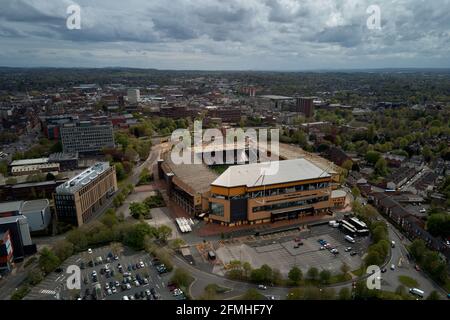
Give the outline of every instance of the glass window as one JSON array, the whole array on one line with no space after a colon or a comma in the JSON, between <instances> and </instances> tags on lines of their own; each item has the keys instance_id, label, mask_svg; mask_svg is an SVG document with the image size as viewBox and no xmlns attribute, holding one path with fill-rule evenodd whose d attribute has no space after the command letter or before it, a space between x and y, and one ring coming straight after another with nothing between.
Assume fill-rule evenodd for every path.
<instances>
[{"instance_id":1,"label":"glass window","mask_svg":"<svg viewBox=\"0 0 450 320\"><path fill-rule=\"evenodd\" d=\"M223 204L213 202L212 204L211 202L211 208L212 214L223 217L224 215L224 208Z\"/></svg>"}]
</instances>

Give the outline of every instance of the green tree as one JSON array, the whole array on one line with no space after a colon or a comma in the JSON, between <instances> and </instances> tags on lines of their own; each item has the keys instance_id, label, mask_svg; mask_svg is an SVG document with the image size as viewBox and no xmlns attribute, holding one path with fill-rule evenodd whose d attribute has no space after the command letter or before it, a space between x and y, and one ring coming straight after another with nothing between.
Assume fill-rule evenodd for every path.
<instances>
[{"instance_id":1,"label":"green tree","mask_svg":"<svg viewBox=\"0 0 450 320\"><path fill-rule=\"evenodd\" d=\"M38 262L39 267L47 274L55 270L60 264L60 260L56 255L54 252L47 248L43 248L40 253L39 259Z\"/></svg>"},{"instance_id":2,"label":"green tree","mask_svg":"<svg viewBox=\"0 0 450 320\"><path fill-rule=\"evenodd\" d=\"M268 284L272 282L272 269L267 265L265 264L260 267L262 268L252 270L250 275L250 279L255 283Z\"/></svg>"},{"instance_id":3,"label":"green tree","mask_svg":"<svg viewBox=\"0 0 450 320\"><path fill-rule=\"evenodd\" d=\"M331 277L331 272L328 270L322 270L319 275L320 282L323 284L329 284Z\"/></svg>"},{"instance_id":4,"label":"green tree","mask_svg":"<svg viewBox=\"0 0 450 320\"><path fill-rule=\"evenodd\" d=\"M340 166L343 168L347 170L347 171L351 171L353 166L353 164L352 160L347 160Z\"/></svg>"},{"instance_id":5,"label":"green tree","mask_svg":"<svg viewBox=\"0 0 450 320\"><path fill-rule=\"evenodd\" d=\"M347 275L350 270L350 269L349 265L344 262L343 262L340 269L341 271L344 275L345 276Z\"/></svg>"},{"instance_id":6,"label":"green tree","mask_svg":"<svg viewBox=\"0 0 450 320\"><path fill-rule=\"evenodd\" d=\"M44 276L40 270L36 269L32 269L28 271L27 276L27 282L32 286L34 286L40 283L44 278Z\"/></svg>"},{"instance_id":7,"label":"green tree","mask_svg":"<svg viewBox=\"0 0 450 320\"><path fill-rule=\"evenodd\" d=\"M144 216L147 215L150 209L149 208L145 203L140 203L134 202L129 205L130 213L134 218L139 219L139 218Z\"/></svg>"},{"instance_id":8,"label":"green tree","mask_svg":"<svg viewBox=\"0 0 450 320\"><path fill-rule=\"evenodd\" d=\"M53 247L54 252L61 262L72 256L72 255L74 251L74 245L70 242L66 240L61 240L57 242L56 243Z\"/></svg>"},{"instance_id":9,"label":"green tree","mask_svg":"<svg viewBox=\"0 0 450 320\"><path fill-rule=\"evenodd\" d=\"M319 276L319 272L317 268L313 267L311 267L307 272L307 278L310 280L315 281L317 280Z\"/></svg>"},{"instance_id":10,"label":"green tree","mask_svg":"<svg viewBox=\"0 0 450 320\"><path fill-rule=\"evenodd\" d=\"M441 298L438 292L436 291L432 291L427 298L427 300L441 300Z\"/></svg>"},{"instance_id":11,"label":"green tree","mask_svg":"<svg viewBox=\"0 0 450 320\"><path fill-rule=\"evenodd\" d=\"M345 287L343 287L339 292L338 296L339 300L351 300L351 292L349 288Z\"/></svg>"},{"instance_id":12,"label":"green tree","mask_svg":"<svg viewBox=\"0 0 450 320\"><path fill-rule=\"evenodd\" d=\"M124 235L124 244L129 246L137 250L142 250L144 247L146 238L149 237L153 237L155 233L154 228L150 227L147 223L139 223L135 225Z\"/></svg>"},{"instance_id":13,"label":"green tree","mask_svg":"<svg viewBox=\"0 0 450 320\"><path fill-rule=\"evenodd\" d=\"M172 235L172 230L169 226L165 225L160 225L162 226L158 227L156 232L158 239L163 240L161 241L166 242L168 238Z\"/></svg>"},{"instance_id":14,"label":"green tree","mask_svg":"<svg viewBox=\"0 0 450 320\"><path fill-rule=\"evenodd\" d=\"M381 176L386 176L388 172L387 164L385 159L381 157L377 160L377 161L374 168L375 169L375 173Z\"/></svg>"},{"instance_id":15,"label":"green tree","mask_svg":"<svg viewBox=\"0 0 450 320\"><path fill-rule=\"evenodd\" d=\"M303 277L303 275L302 270L295 266L289 271L288 276L289 280L291 280L293 284L298 285L301 281Z\"/></svg>"},{"instance_id":16,"label":"green tree","mask_svg":"<svg viewBox=\"0 0 450 320\"><path fill-rule=\"evenodd\" d=\"M366 161L372 164L376 164L378 160L379 160L381 156L379 152L373 151L368 151L365 157Z\"/></svg>"},{"instance_id":17,"label":"green tree","mask_svg":"<svg viewBox=\"0 0 450 320\"><path fill-rule=\"evenodd\" d=\"M444 238L450 237L450 215L443 213L436 213L438 214L433 214L428 217L427 224L427 228L430 233L435 236L440 236Z\"/></svg>"},{"instance_id":18,"label":"green tree","mask_svg":"<svg viewBox=\"0 0 450 320\"><path fill-rule=\"evenodd\" d=\"M190 273L186 270L181 268L176 268L173 275L171 278L171 282L172 282L181 287L187 288L193 280L193 278Z\"/></svg>"},{"instance_id":19,"label":"green tree","mask_svg":"<svg viewBox=\"0 0 450 320\"><path fill-rule=\"evenodd\" d=\"M356 198L360 196L360 191L358 187L356 186L354 186L351 190L353 197L355 197Z\"/></svg>"},{"instance_id":20,"label":"green tree","mask_svg":"<svg viewBox=\"0 0 450 320\"><path fill-rule=\"evenodd\" d=\"M1 175L6 176L8 172L8 165L6 161L0 161L0 174L3 174Z\"/></svg>"},{"instance_id":21,"label":"green tree","mask_svg":"<svg viewBox=\"0 0 450 320\"><path fill-rule=\"evenodd\" d=\"M115 163L114 165L116 170L116 174L117 180L121 181L122 180L126 178L126 173L124 167L122 163Z\"/></svg>"},{"instance_id":22,"label":"green tree","mask_svg":"<svg viewBox=\"0 0 450 320\"><path fill-rule=\"evenodd\" d=\"M88 248L88 239L84 231L80 229L75 229L70 231L69 231L66 236L66 240L73 244L75 252L76 251L82 251Z\"/></svg>"},{"instance_id":23,"label":"green tree","mask_svg":"<svg viewBox=\"0 0 450 320\"><path fill-rule=\"evenodd\" d=\"M253 289L246 290L248 291L239 299L246 300L266 300L266 297L259 292L255 289L251 288Z\"/></svg>"}]
</instances>

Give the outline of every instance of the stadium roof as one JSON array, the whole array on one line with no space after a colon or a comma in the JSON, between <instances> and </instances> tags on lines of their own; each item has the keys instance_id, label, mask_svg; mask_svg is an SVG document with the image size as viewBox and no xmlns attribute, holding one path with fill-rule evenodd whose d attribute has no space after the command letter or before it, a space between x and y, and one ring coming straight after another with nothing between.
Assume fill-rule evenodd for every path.
<instances>
[{"instance_id":1,"label":"stadium roof","mask_svg":"<svg viewBox=\"0 0 450 320\"><path fill-rule=\"evenodd\" d=\"M230 187L245 186L252 187L307 180L330 177L330 174L304 158L298 159L278 161L278 170L274 175L264 174L265 169L269 171L270 162L241 165L231 166L211 184L215 186Z\"/></svg>"}]
</instances>

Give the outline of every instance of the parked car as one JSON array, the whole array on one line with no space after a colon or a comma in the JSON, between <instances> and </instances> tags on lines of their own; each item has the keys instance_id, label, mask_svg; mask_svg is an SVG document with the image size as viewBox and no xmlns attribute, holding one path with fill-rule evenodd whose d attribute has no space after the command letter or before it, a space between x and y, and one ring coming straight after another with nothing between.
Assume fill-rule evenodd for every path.
<instances>
[{"instance_id":1,"label":"parked car","mask_svg":"<svg viewBox=\"0 0 450 320\"><path fill-rule=\"evenodd\" d=\"M393 264L391 264L390 268L391 270L395 270L395 265Z\"/></svg>"},{"instance_id":2,"label":"parked car","mask_svg":"<svg viewBox=\"0 0 450 320\"><path fill-rule=\"evenodd\" d=\"M416 263L415 268L417 271L421 271L420 267L419 267Z\"/></svg>"},{"instance_id":3,"label":"parked car","mask_svg":"<svg viewBox=\"0 0 450 320\"><path fill-rule=\"evenodd\" d=\"M345 247L345 252L350 252L352 249L352 247L347 247L346 249Z\"/></svg>"},{"instance_id":4,"label":"parked car","mask_svg":"<svg viewBox=\"0 0 450 320\"><path fill-rule=\"evenodd\" d=\"M261 284L257 286L259 287L258 288L262 290L267 290L267 286Z\"/></svg>"},{"instance_id":5,"label":"parked car","mask_svg":"<svg viewBox=\"0 0 450 320\"><path fill-rule=\"evenodd\" d=\"M357 252L354 251L349 254L352 256L358 255L357 254Z\"/></svg>"},{"instance_id":6,"label":"parked car","mask_svg":"<svg viewBox=\"0 0 450 320\"><path fill-rule=\"evenodd\" d=\"M381 271L381 273L383 273L387 272L387 269L386 268L382 268Z\"/></svg>"}]
</instances>

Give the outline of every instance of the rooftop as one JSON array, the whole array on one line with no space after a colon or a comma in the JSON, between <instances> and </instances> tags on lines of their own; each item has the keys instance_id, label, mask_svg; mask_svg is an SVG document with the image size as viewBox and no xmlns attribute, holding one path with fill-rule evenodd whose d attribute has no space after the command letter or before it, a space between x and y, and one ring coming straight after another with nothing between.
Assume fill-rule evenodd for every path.
<instances>
[{"instance_id":1,"label":"rooftop","mask_svg":"<svg viewBox=\"0 0 450 320\"><path fill-rule=\"evenodd\" d=\"M331 177L330 174L320 168L311 162L303 158L301 159L297 159L281 161L278 161L278 169L276 174L272 175L264 174L265 169L266 170L270 171L270 162L231 166L221 175L211 184L216 186L231 187L244 186L251 187L284 183L320 178Z\"/></svg>"},{"instance_id":2,"label":"rooftop","mask_svg":"<svg viewBox=\"0 0 450 320\"><path fill-rule=\"evenodd\" d=\"M28 159L18 160L12 161L10 165L13 166L26 166L31 165L44 164L48 163L49 159L50 158L38 158L34 159Z\"/></svg>"},{"instance_id":3,"label":"rooftop","mask_svg":"<svg viewBox=\"0 0 450 320\"><path fill-rule=\"evenodd\" d=\"M12 202L8 202L0 203L0 213L15 211L20 211L23 201L14 201Z\"/></svg>"},{"instance_id":4,"label":"rooftop","mask_svg":"<svg viewBox=\"0 0 450 320\"><path fill-rule=\"evenodd\" d=\"M209 169L206 165L202 163L198 164L174 164L171 159L170 152L164 156L165 163L175 175L174 179L176 179L178 184L183 185L188 192L192 195L194 195L197 193L204 193L210 191L210 185L218 176L216 173Z\"/></svg>"},{"instance_id":5,"label":"rooftop","mask_svg":"<svg viewBox=\"0 0 450 320\"><path fill-rule=\"evenodd\" d=\"M49 206L49 202L48 199L39 199L37 200L25 201L23 204L21 212L35 212L40 211L48 207Z\"/></svg>"},{"instance_id":6,"label":"rooftop","mask_svg":"<svg viewBox=\"0 0 450 320\"><path fill-rule=\"evenodd\" d=\"M296 98L286 96L274 95L262 95L258 97L261 97L259 98L274 100L292 100Z\"/></svg>"},{"instance_id":7,"label":"rooftop","mask_svg":"<svg viewBox=\"0 0 450 320\"><path fill-rule=\"evenodd\" d=\"M332 190L331 198L339 198L346 197L347 194L345 190L339 189L335 190Z\"/></svg>"},{"instance_id":8,"label":"rooftop","mask_svg":"<svg viewBox=\"0 0 450 320\"><path fill-rule=\"evenodd\" d=\"M49 159L51 161L71 160L78 159L78 152L72 153L67 153L60 152L56 153L50 154Z\"/></svg>"},{"instance_id":9,"label":"rooftop","mask_svg":"<svg viewBox=\"0 0 450 320\"><path fill-rule=\"evenodd\" d=\"M105 171L110 167L109 163L105 162L100 162L85 170L78 175L74 177L68 181L62 184L56 188L56 194L72 194L80 189L95 179L99 175Z\"/></svg>"}]
</instances>

